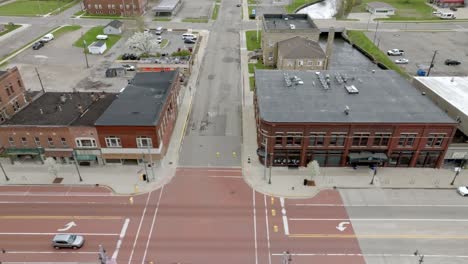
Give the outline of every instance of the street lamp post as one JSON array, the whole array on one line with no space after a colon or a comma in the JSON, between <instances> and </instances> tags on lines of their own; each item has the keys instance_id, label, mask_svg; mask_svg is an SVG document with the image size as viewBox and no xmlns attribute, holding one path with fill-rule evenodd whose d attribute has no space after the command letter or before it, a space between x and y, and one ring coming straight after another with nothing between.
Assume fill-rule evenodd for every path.
<instances>
[{"instance_id":1,"label":"street lamp post","mask_svg":"<svg viewBox=\"0 0 468 264\"><path fill-rule=\"evenodd\" d=\"M77 173L79 177L79 181L82 182L83 180L80 173L77 159L75 153L73 153L74 162L73 162L77 171Z\"/></svg>"},{"instance_id":2,"label":"street lamp post","mask_svg":"<svg viewBox=\"0 0 468 264\"><path fill-rule=\"evenodd\" d=\"M86 64L87 68L89 68L89 65L86 51L87 47L86 39L85 41L83 38L84 53ZM82 35L83 37L83 32Z\"/></svg>"},{"instance_id":3,"label":"street lamp post","mask_svg":"<svg viewBox=\"0 0 468 264\"><path fill-rule=\"evenodd\" d=\"M271 184L272 171L270 170L272 170L273 158L273 153L270 153L270 157L269 172L269 177L268 184Z\"/></svg>"},{"instance_id":4,"label":"street lamp post","mask_svg":"<svg viewBox=\"0 0 468 264\"><path fill-rule=\"evenodd\" d=\"M370 184L373 185L374 184L374 180L377 173L377 167L374 167L373 172L372 180L371 180Z\"/></svg>"},{"instance_id":5,"label":"street lamp post","mask_svg":"<svg viewBox=\"0 0 468 264\"><path fill-rule=\"evenodd\" d=\"M454 183L457 177L460 173L461 171L461 167L457 167L454 169L455 173L454 177L450 184L450 185L454 185Z\"/></svg>"},{"instance_id":6,"label":"street lamp post","mask_svg":"<svg viewBox=\"0 0 468 264\"><path fill-rule=\"evenodd\" d=\"M2 164L1 163L0 161L0 167L5 177L5 180L8 181L10 180L5 171Z\"/></svg>"}]
</instances>

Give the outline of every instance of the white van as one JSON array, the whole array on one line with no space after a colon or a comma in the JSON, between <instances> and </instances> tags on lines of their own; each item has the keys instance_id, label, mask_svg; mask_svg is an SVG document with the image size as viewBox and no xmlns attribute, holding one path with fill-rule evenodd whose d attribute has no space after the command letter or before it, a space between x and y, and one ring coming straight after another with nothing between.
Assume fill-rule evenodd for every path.
<instances>
[{"instance_id":1,"label":"white van","mask_svg":"<svg viewBox=\"0 0 468 264\"><path fill-rule=\"evenodd\" d=\"M54 39L54 35L50 33L45 35L39 40L42 42L48 42Z\"/></svg>"},{"instance_id":2,"label":"white van","mask_svg":"<svg viewBox=\"0 0 468 264\"><path fill-rule=\"evenodd\" d=\"M439 17L442 19L454 19L456 18L454 13L445 13L443 12L439 14Z\"/></svg>"},{"instance_id":3,"label":"white van","mask_svg":"<svg viewBox=\"0 0 468 264\"><path fill-rule=\"evenodd\" d=\"M185 33L182 35L182 39L192 39L196 40L197 39L196 35L189 33Z\"/></svg>"}]
</instances>

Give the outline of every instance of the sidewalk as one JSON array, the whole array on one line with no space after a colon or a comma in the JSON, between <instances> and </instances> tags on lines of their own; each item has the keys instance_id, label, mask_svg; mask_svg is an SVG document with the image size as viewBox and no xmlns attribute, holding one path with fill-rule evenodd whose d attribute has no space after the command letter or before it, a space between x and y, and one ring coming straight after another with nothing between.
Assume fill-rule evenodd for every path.
<instances>
[{"instance_id":1,"label":"sidewalk","mask_svg":"<svg viewBox=\"0 0 468 264\"><path fill-rule=\"evenodd\" d=\"M80 165L79 170L83 181L80 181L76 166L72 164L60 165L58 170L57 177L63 178L61 184L70 185L94 185L96 184L108 186L117 194L133 194L147 192L159 188L170 181L175 174L180 148L190 111L193 97L196 91L196 84L199 77L199 69L202 61L209 36L208 31L198 31L202 37L199 52L194 62L192 73L186 87L182 87L181 91L182 101L167 153L162 160L155 162L154 172L155 178L152 177L151 168L147 168L150 183L141 180L140 175L146 172L143 165L136 166L126 165L113 165L86 167ZM7 160L1 160L2 164L8 177L11 180L7 181L4 175L0 175L0 185L6 185L39 184L53 184L55 176L49 172L48 166L28 163L12 165Z\"/></svg>"},{"instance_id":2,"label":"sidewalk","mask_svg":"<svg viewBox=\"0 0 468 264\"><path fill-rule=\"evenodd\" d=\"M268 183L269 175L269 168L265 170L264 166L259 163L257 154L256 129L253 101L253 94L249 86L248 60L245 39L245 31L240 31L240 37L242 82L243 86L242 101L243 142L242 151L243 174L246 182L257 191L268 195L293 198L299 198L312 197L323 189L338 188L406 188L410 189L429 188L454 188L461 185L468 185L468 172L462 170L458 176L453 187L450 183L456 173L452 170L446 169L418 168L394 168L390 167L378 168L374 183L370 184L374 172L366 167L359 167L355 170L350 167L322 167L318 176L311 177L311 168L289 169L285 167L272 167L271 172L271 184ZM314 180L316 186L303 186L304 179ZM249 156L251 163L248 162Z\"/></svg>"}]
</instances>

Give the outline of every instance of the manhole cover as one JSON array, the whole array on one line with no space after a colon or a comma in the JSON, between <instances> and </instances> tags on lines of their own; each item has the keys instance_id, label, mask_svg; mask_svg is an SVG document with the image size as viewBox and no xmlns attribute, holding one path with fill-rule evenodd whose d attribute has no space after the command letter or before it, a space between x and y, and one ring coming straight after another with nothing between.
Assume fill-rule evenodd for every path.
<instances>
[{"instance_id":1,"label":"manhole cover","mask_svg":"<svg viewBox=\"0 0 468 264\"><path fill-rule=\"evenodd\" d=\"M53 183L57 183L58 184L62 182L63 180L63 178L60 178L58 177L54 179Z\"/></svg>"}]
</instances>

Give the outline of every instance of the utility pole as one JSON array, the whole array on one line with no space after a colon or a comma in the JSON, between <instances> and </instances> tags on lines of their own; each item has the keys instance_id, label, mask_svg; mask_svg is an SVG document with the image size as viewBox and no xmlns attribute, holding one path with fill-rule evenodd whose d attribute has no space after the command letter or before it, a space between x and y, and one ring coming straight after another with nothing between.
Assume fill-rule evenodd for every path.
<instances>
[{"instance_id":1,"label":"utility pole","mask_svg":"<svg viewBox=\"0 0 468 264\"><path fill-rule=\"evenodd\" d=\"M461 171L461 167L457 167L453 170L455 170L455 175L453 179L450 184L453 185L454 185L454 183L457 177Z\"/></svg>"},{"instance_id":2,"label":"utility pole","mask_svg":"<svg viewBox=\"0 0 468 264\"><path fill-rule=\"evenodd\" d=\"M83 180L80 173L78 163L78 161L74 152L73 151L73 155L75 167L77 171L79 177L79 181L82 182Z\"/></svg>"},{"instance_id":3,"label":"utility pole","mask_svg":"<svg viewBox=\"0 0 468 264\"><path fill-rule=\"evenodd\" d=\"M147 167L148 161L147 163L145 155L146 154L142 153L143 157L143 164L145 172L146 180L147 184L149 181L149 177L147 169Z\"/></svg>"},{"instance_id":4,"label":"utility pole","mask_svg":"<svg viewBox=\"0 0 468 264\"><path fill-rule=\"evenodd\" d=\"M374 184L374 180L377 173L377 167L374 167L373 171L373 175L372 179L370 183L370 185L373 185Z\"/></svg>"},{"instance_id":5,"label":"utility pole","mask_svg":"<svg viewBox=\"0 0 468 264\"><path fill-rule=\"evenodd\" d=\"M152 180L155 181L155 177L153 165L152 154L151 156L150 147L151 147L148 143L148 152L150 159L151 172L152 176Z\"/></svg>"},{"instance_id":6,"label":"utility pole","mask_svg":"<svg viewBox=\"0 0 468 264\"><path fill-rule=\"evenodd\" d=\"M431 63L426 76L429 76L432 68L434 67L434 62L436 55L438 51L436 50L435 50L432 58Z\"/></svg>"},{"instance_id":7,"label":"utility pole","mask_svg":"<svg viewBox=\"0 0 468 264\"><path fill-rule=\"evenodd\" d=\"M106 264L107 262L107 258L106 251L101 244L100 246L99 244L98 258L100 262L98 263L102 264Z\"/></svg>"},{"instance_id":8,"label":"utility pole","mask_svg":"<svg viewBox=\"0 0 468 264\"><path fill-rule=\"evenodd\" d=\"M0 167L5 177L5 180L8 181L10 180L6 173L2 164L1 163L0 161Z\"/></svg>"},{"instance_id":9,"label":"utility pole","mask_svg":"<svg viewBox=\"0 0 468 264\"><path fill-rule=\"evenodd\" d=\"M268 161L267 157L268 159L268 137L265 137L265 148L264 165L264 174L263 178L266 182L266 170Z\"/></svg>"},{"instance_id":10,"label":"utility pole","mask_svg":"<svg viewBox=\"0 0 468 264\"><path fill-rule=\"evenodd\" d=\"M43 93L45 93L45 91L41 78L37 69L37 67L35 67L35 70L39 80L41 87Z\"/></svg>"},{"instance_id":11,"label":"utility pole","mask_svg":"<svg viewBox=\"0 0 468 264\"><path fill-rule=\"evenodd\" d=\"M270 162L269 173L269 177L268 184L271 184L272 171L273 157L273 153L270 153Z\"/></svg>"},{"instance_id":12,"label":"utility pole","mask_svg":"<svg viewBox=\"0 0 468 264\"><path fill-rule=\"evenodd\" d=\"M87 68L89 68L89 66L86 50L87 48L87 44L85 39L83 39L84 50L84 54ZM81 33L81 34L83 38L83 33Z\"/></svg>"},{"instance_id":13,"label":"utility pole","mask_svg":"<svg viewBox=\"0 0 468 264\"><path fill-rule=\"evenodd\" d=\"M377 21L376 29L375 32L373 40L373 44L375 45L375 43L377 35L379 24L380 21Z\"/></svg>"}]
</instances>

